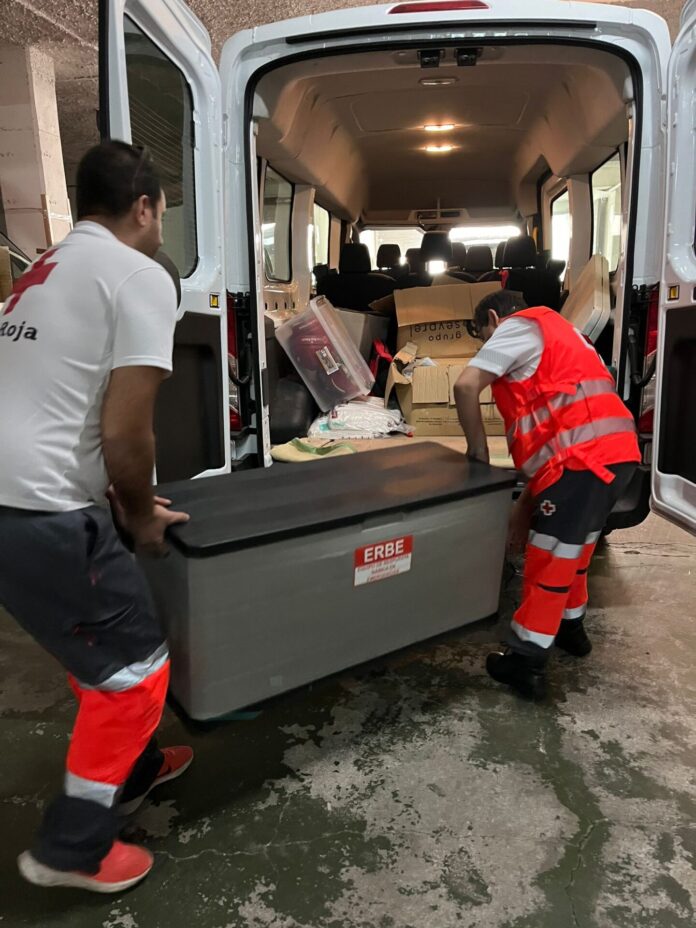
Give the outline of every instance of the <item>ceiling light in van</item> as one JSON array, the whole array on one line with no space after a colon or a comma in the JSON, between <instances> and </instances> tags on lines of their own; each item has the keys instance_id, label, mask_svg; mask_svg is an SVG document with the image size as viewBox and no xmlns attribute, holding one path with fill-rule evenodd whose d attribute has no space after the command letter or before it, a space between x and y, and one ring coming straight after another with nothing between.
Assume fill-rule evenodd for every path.
<instances>
[{"instance_id":1,"label":"ceiling light in van","mask_svg":"<svg viewBox=\"0 0 696 928\"><path fill-rule=\"evenodd\" d=\"M453 130L455 127L455 123L446 123L444 124L427 124L423 126L425 131L433 133L449 131Z\"/></svg>"},{"instance_id":2,"label":"ceiling light in van","mask_svg":"<svg viewBox=\"0 0 696 928\"><path fill-rule=\"evenodd\" d=\"M429 153L438 154L448 153L454 150L456 146L452 144L442 144L440 145L432 144L426 146L424 150Z\"/></svg>"},{"instance_id":3,"label":"ceiling light in van","mask_svg":"<svg viewBox=\"0 0 696 928\"><path fill-rule=\"evenodd\" d=\"M456 84L459 79L456 77L430 77L426 78L421 78L418 82L423 86L448 86Z\"/></svg>"}]
</instances>

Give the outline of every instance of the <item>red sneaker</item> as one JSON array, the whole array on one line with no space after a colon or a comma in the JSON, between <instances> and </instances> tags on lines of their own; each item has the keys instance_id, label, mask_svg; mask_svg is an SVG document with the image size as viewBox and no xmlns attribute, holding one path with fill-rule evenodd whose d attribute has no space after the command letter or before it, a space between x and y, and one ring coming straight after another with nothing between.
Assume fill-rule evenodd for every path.
<instances>
[{"instance_id":1,"label":"red sneaker","mask_svg":"<svg viewBox=\"0 0 696 928\"><path fill-rule=\"evenodd\" d=\"M138 846L115 841L110 851L102 861L98 872L93 875L78 871L60 871L42 864L27 850L18 857L18 865L21 875L32 884L45 887L68 887L84 889L99 893L114 893L121 892L133 886L145 878L152 868L154 861L153 855L148 851Z\"/></svg>"},{"instance_id":2,"label":"red sneaker","mask_svg":"<svg viewBox=\"0 0 696 928\"><path fill-rule=\"evenodd\" d=\"M161 749L164 757L159 773L147 791L133 799L119 805L118 810L119 815L129 815L136 811L150 792L159 785L177 778L185 772L192 763L194 756L193 749L189 746L174 746Z\"/></svg>"}]
</instances>

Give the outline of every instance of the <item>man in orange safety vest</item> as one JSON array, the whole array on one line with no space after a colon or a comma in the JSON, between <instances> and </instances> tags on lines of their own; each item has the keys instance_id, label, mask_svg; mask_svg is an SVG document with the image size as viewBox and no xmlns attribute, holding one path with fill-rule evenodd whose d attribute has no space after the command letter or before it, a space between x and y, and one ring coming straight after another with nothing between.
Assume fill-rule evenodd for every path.
<instances>
[{"instance_id":1,"label":"man in orange safety vest","mask_svg":"<svg viewBox=\"0 0 696 928\"><path fill-rule=\"evenodd\" d=\"M640 458L634 419L616 392L611 374L589 341L557 312L546 307L528 308L521 294L503 289L488 296L476 307L472 330L485 344L460 377L453 392L471 458L489 462L489 453L478 398L489 385L505 426L509 449L516 467L528 482L512 511L508 544L512 551L519 550L527 539L522 601L512 620L507 649L487 656L488 674L528 697L542 698L546 691L545 665L552 644L576 656L586 656L592 647L584 626L587 603L587 573L596 544L611 510L630 482Z\"/></svg>"}]
</instances>

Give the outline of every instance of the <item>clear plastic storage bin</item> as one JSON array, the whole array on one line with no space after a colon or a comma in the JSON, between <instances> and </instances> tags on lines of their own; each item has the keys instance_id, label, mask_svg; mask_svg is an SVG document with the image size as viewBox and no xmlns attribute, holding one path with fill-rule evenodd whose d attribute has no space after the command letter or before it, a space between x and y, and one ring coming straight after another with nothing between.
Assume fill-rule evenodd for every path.
<instances>
[{"instance_id":1,"label":"clear plastic storage bin","mask_svg":"<svg viewBox=\"0 0 696 928\"><path fill-rule=\"evenodd\" d=\"M374 384L374 377L335 309L324 296L312 300L306 310L277 329L276 337L301 376L322 411L326 412L335 406L356 397L369 394Z\"/></svg>"}]
</instances>

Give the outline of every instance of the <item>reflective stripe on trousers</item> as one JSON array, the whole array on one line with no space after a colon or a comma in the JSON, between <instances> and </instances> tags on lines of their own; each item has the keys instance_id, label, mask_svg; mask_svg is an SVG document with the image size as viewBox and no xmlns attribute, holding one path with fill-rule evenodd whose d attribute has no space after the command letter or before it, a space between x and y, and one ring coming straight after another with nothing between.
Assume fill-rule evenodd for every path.
<instances>
[{"instance_id":1,"label":"reflective stripe on trousers","mask_svg":"<svg viewBox=\"0 0 696 928\"><path fill-rule=\"evenodd\" d=\"M534 644L544 649L551 648L562 620L578 620L584 616L587 608L587 573L600 533L595 532L588 535L583 545L569 545L547 535L531 532L526 553L522 603L514 615L511 625L512 630L520 640Z\"/></svg>"}]
</instances>

